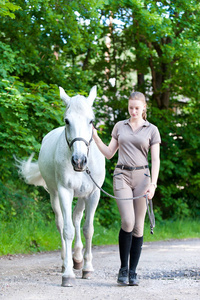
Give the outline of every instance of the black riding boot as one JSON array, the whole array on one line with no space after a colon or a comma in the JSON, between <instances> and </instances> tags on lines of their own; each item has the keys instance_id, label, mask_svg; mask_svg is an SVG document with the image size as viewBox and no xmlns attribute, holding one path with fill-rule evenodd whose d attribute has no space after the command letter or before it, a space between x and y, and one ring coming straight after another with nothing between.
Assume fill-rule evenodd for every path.
<instances>
[{"instance_id":1,"label":"black riding boot","mask_svg":"<svg viewBox=\"0 0 200 300\"><path fill-rule=\"evenodd\" d=\"M118 283L123 285L127 285L128 283L128 260L130 252L132 237L132 232L125 232L122 228L119 233L119 248L121 264L121 267L119 271L118 278Z\"/></svg>"},{"instance_id":2,"label":"black riding boot","mask_svg":"<svg viewBox=\"0 0 200 300\"><path fill-rule=\"evenodd\" d=\"M134 237L133 235L132 239L132 243L130 251L130 260L129 277L129 285L138 285L139 282L138 282L136 270L139 260L141 253L143 242L143 236L141 237Z\"/></svg>"}]
</instances>

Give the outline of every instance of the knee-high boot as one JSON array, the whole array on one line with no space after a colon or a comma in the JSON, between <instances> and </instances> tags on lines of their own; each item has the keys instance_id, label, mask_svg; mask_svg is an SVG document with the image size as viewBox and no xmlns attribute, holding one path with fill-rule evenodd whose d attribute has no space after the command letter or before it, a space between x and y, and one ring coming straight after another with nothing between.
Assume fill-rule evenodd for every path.
<instances>
[{"instance_id":1,"label":"knee-high boot","mask_svg":"<svg viewBox=\"0 0 200 300\"><path fill-rule=\"evenodd\" d=\"M132 239L132 243L130 251L130 267L129 269L135 273L136 271L137 266L140 258L143 242L143 236L141 237L137 237L133 236Z\"/></svg>"},{"instance_id":2,"label":"knee-high boot","mask_svg":"<svg viewBox=\"0 0 200 300\"><path fill-rule=\"evenodd\" d=\"M128 232L124 231L121 227L121 229L119 233L119 248L121 264L121 268L123 268L127 267L128 270L128 260L130 252L132 239L132 232Z\"/></svg>"}]
</instances>

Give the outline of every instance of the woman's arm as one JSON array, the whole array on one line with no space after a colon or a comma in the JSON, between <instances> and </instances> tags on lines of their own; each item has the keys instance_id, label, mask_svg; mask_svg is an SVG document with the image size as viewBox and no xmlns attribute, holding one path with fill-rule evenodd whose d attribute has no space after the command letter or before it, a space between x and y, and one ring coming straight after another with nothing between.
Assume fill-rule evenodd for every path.
<instances>
[{"instance_id":1,"label":"woman's arm","mask_svg":"<svg viewBox=\"0 0 200 300\"><path fill-rule=\"evenodd\" d=\"M157 186L157 182L159 173L160 165L160 144L158 143L151 146L151 183L146 193L148 193L148 198L151 199L153 198L155 191L155 190Z\"/></svg>"},{"instance_id":2,"label":"woman's arm","mask_svg":"<svg viewBox=\"0 0 200 300\"><path fill-rule=\"evenodd\" d=\"M112 138L108 146L104 144L98 135L96 129L93 128L93 138L99 149L102 153L107 159L111 159L114 155L116 152L118 148L118 144L117 140L112 137Z\"/></svg>"}]
</instances>

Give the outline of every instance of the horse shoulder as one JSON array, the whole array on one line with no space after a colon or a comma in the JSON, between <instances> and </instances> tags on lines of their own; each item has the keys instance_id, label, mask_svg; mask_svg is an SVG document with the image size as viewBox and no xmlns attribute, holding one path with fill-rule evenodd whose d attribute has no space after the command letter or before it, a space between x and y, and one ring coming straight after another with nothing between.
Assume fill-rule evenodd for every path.
<instances>
[{"instance_id":1,"label":"horse shoulder","mask_svg":"<svg viewBox=\"0 0 200 300\"><path fill-rule=\"evenodd\" d=\"M60 127L55 129L50 132L43 138L38 161L39 163L39 167L43 177L44 177L45 181L50 181L47 179L51 178L51 182L53 180L55 181L55 171L54 159L58 143L59 140L62 135L63 130L64 132L64 127Z\"/></svg>"},{"instance_id":2,"label":"horse shoulder","mask_svg":"<svg viewBox=\"0 0 200 300\"><path fill-rule=\"evenodd\" d=\"M44 136L43 141L42 139L42 144L47 143L50 141L57 141L57 140L60 136L64 130L65 127L63 126L61 127L57 127L59 128L54 129Z\"/></svg>"}]
</instances>

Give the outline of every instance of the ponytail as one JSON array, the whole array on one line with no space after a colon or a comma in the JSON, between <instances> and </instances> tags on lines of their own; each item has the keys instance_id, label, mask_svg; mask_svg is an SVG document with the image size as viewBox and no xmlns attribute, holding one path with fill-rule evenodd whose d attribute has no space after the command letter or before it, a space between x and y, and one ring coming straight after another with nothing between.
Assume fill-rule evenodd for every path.
<instances>
[{"instance_id":1,"label":"ponytail","mask_svg":"<svg viewBox=\"0 0 200 300\"><path fill-rule=\"evenodd\" d=\"M147 117L146 108L145 108L142 114L143 119L146 121Z\"/></svg>"}]
</instances>

